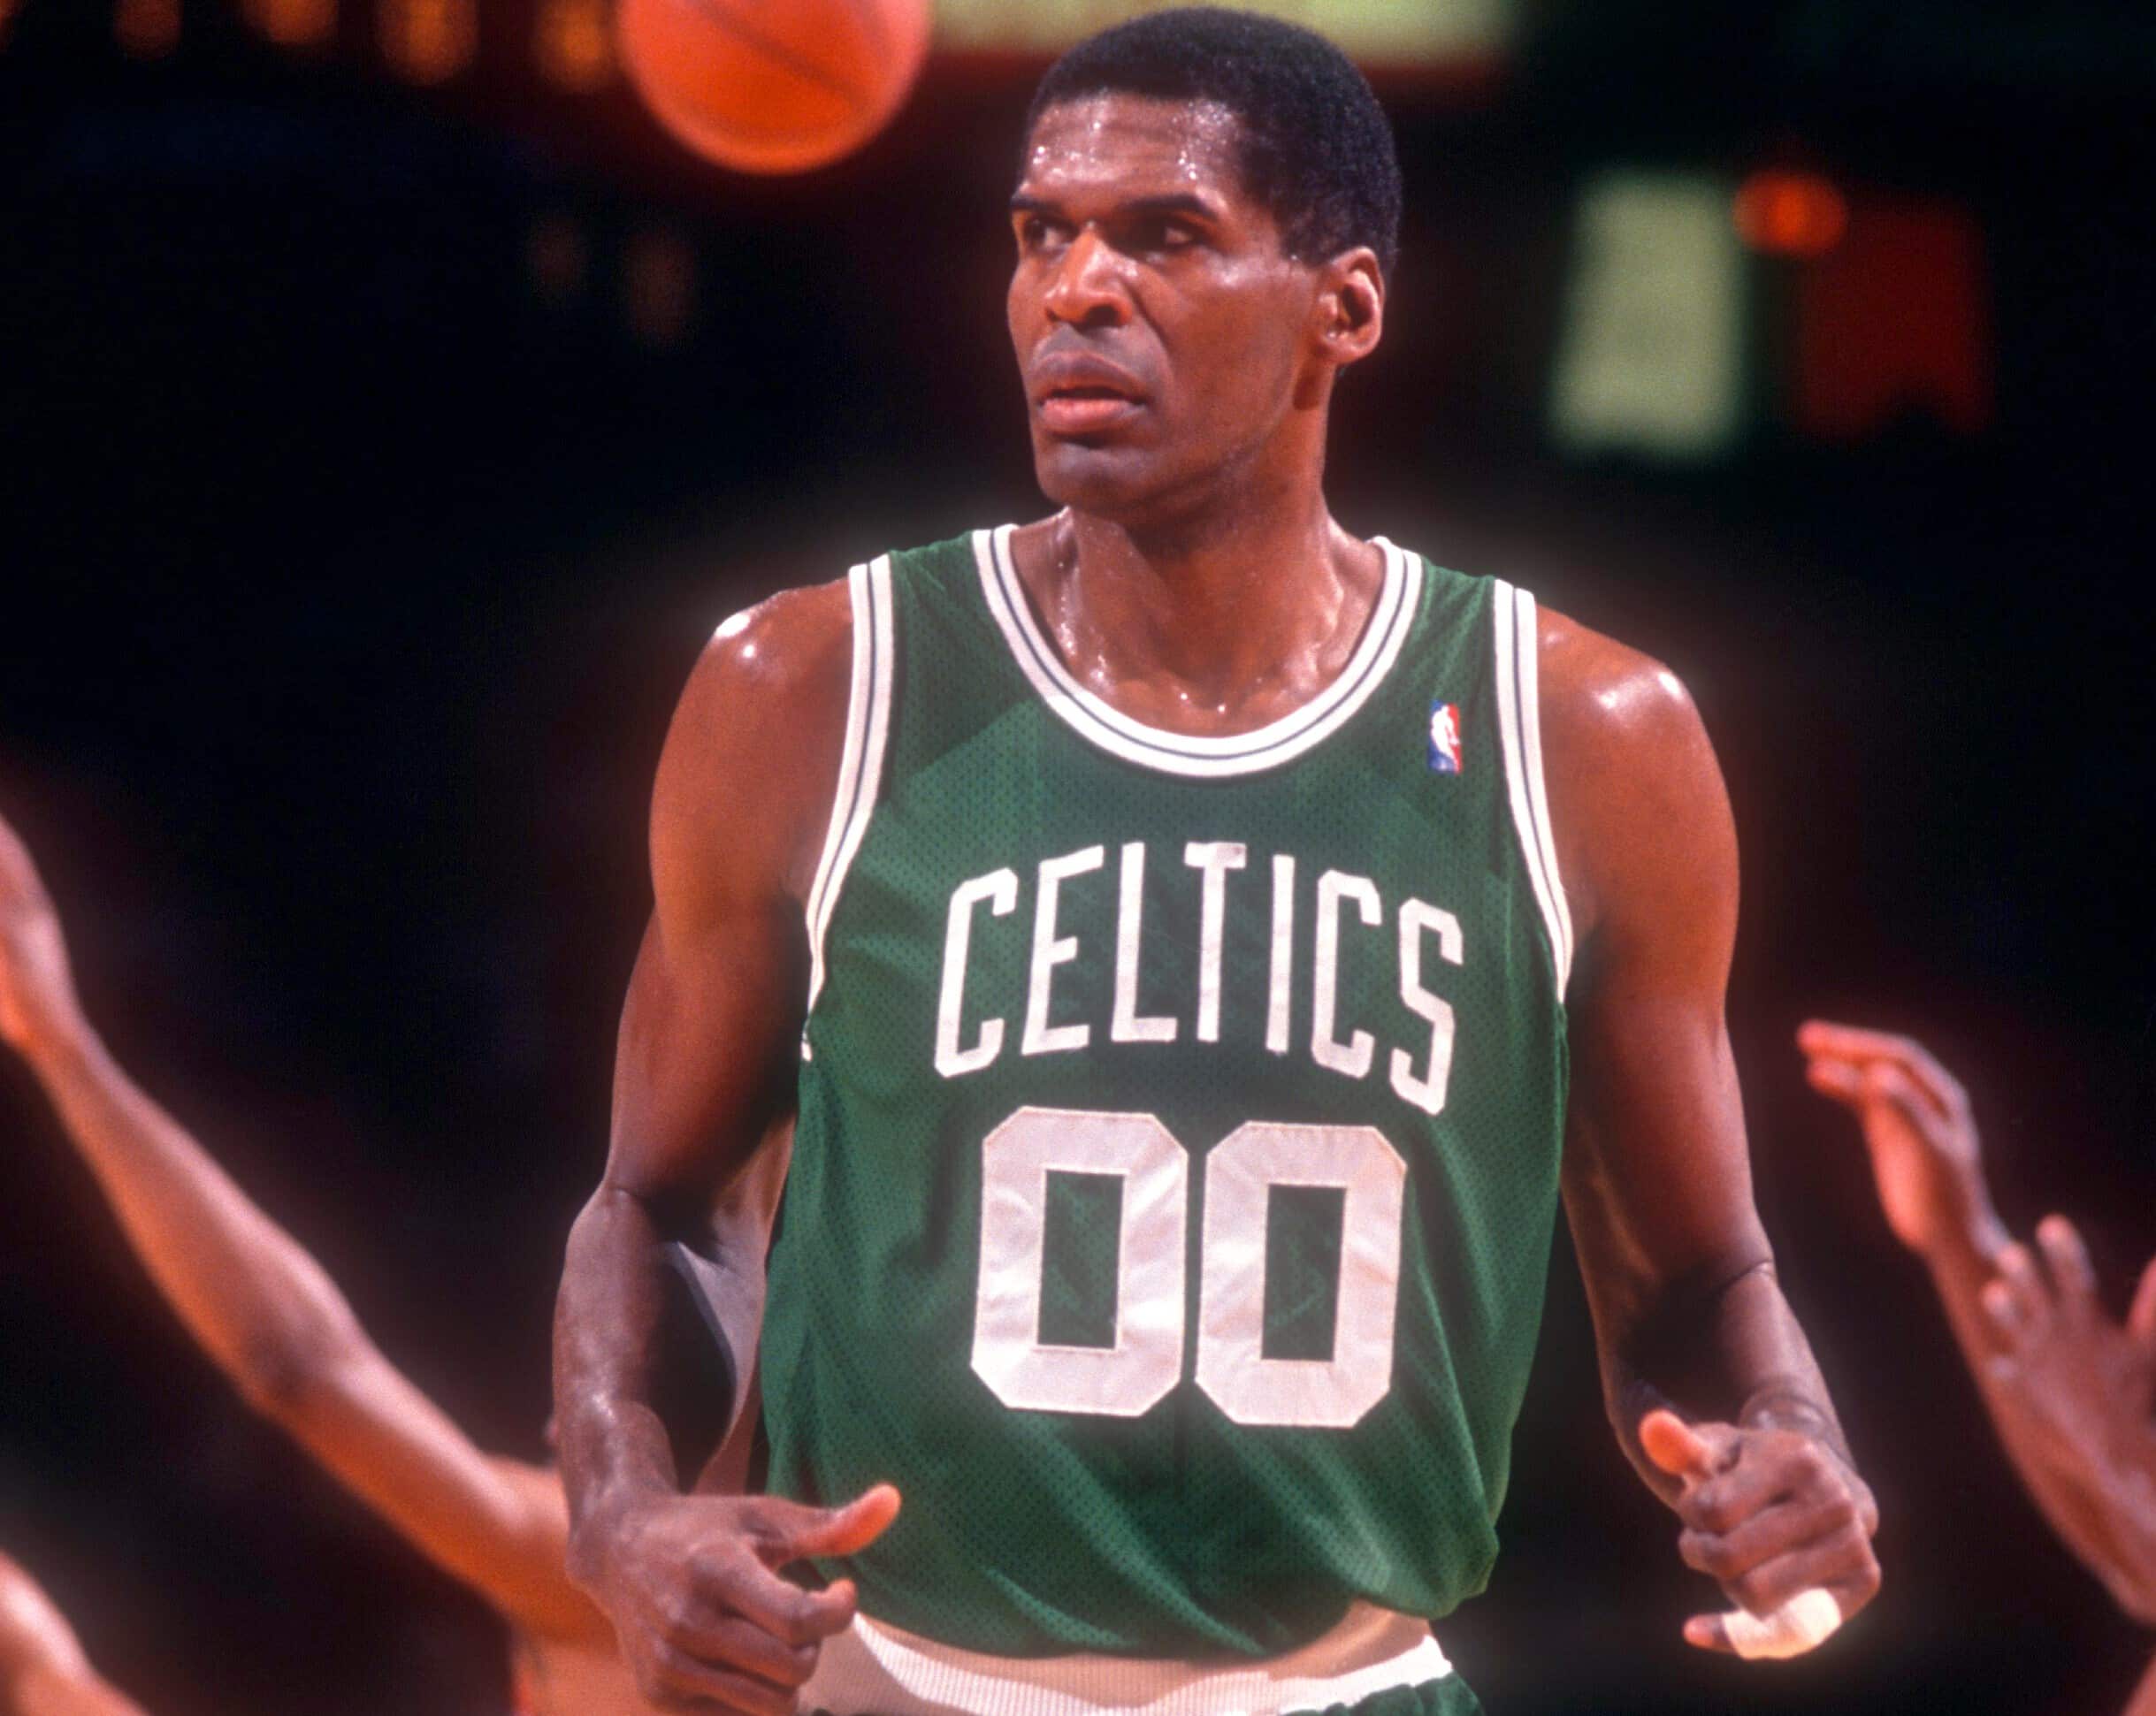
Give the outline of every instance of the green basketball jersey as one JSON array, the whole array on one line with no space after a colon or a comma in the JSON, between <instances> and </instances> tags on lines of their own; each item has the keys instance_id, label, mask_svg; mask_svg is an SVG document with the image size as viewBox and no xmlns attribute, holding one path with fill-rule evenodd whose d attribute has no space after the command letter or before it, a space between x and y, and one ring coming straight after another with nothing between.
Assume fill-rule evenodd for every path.
<instances>
[{"instance_id":1,"label":"green basketball jersey","mask_svg":"<svg viewBox=\"0 0 2156 1716\"><path fill-rule=\"evenodd\" d=\"M893 1529L849 1564L867 1613L942 1643L998 1655L1278 1653L1320 1635L1357 1599L1434 1618L1483 1586L1539 1319L1557 1190L1566 1069L1562 995L1571 942L1541 783L1533 599L1383 545L1388 572L1364 637L1341 677L1292 716L1235 737L1177 736L1131 721L1076 683L1044 635L1014 574L1007 526L855 568L853 698L837 804L808 910L814 959L792 1163L773 1262L761 1369L775 1491L830 1503L889 1479L906 1497Z\"/></svg>"}]
</instances>

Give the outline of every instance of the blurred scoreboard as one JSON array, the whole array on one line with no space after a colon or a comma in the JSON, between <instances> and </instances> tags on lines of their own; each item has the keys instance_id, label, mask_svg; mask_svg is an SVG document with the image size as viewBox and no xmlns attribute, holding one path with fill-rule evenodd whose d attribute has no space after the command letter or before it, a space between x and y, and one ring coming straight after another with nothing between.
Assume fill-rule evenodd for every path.
<instances>
[{"instance_id":1,"label":"blurred scoreboard","mask_svg":"<svg viewBox=\"0 0 2156 1716\"><path fill-rule=\"evenodd\" d=\"M1501 53L1509 44L1518 0L1240 0L1244 7L1299 23L1326 34L1363 62L1397 65L1444 65L1465 59L1481 61ZM939 44L948 50L1053 53L1102 28L1144 12L1164 9L1176 0L937 0Z\"/></svg>"}]
</instances>

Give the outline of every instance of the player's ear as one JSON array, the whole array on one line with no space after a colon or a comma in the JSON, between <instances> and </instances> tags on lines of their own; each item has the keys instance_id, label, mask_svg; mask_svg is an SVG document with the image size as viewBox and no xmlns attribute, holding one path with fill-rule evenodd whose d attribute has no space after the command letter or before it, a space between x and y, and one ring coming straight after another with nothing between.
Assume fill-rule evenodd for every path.
<instances>
[{"instance_id":1,"label":"player's ear","mask_svg":"<svg viewBox=\"0 0 2156 1716\"><path fill-rule=\"evenodd\" d=\"M1326 356L1335 367L1343 368L1367 356L1378 346L1383 332L1386 285L1379 258L1369 247L1358 246L1341 253L1325 264L1318 301L1318 337Z\"/></svg>"}]
</instances>

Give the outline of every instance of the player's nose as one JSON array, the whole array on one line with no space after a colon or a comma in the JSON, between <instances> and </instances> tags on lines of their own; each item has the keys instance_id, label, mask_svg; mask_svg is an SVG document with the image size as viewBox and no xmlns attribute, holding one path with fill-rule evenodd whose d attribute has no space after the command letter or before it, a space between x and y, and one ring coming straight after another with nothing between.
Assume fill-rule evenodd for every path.
<instances>
[{"instance_id":1,"label":"player's nose","mask_svg":"<svg viewBox=\"0 0 2156 1716\"><path fill-rule=\"evenodd\" d=\"M1051 318L1072 326L1118 325L1129 317L1128 301L1114 251L1096 231L1082 228L1059 260L1046 292L1045 307Z\"/></svg>"}]
</instances>

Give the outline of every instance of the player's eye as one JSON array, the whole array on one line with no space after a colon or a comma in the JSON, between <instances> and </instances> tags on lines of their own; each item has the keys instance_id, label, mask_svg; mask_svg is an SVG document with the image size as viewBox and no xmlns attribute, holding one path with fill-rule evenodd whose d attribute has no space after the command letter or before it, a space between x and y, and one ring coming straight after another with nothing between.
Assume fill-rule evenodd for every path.
<instances>
[{"instance_id":1,"label":"player's eye","mask_svg":"<svg viewBox=\"0 0 2156 1716\"><path fill-rule=\"evenodd\" d=\"M1021 249L1032 251L1046 248L1055 242L1060 230L1058 224L1039 214L1029 214L1021 217L1018 225L1018 238Z\"/></svg>"},{"instance_id":2,"label":"player's eye","mask_svg":"<svg viewBox=\"0 0 2156 1716\"><path fill-rule=\"evenodd\" d=\"M1198 240L1198 233L1186 222L1172 216L1144 217L1135 223L1128 234L1128 243L1131 249L1143 254L1171 254L1192 248Z\"/></svg>"}]
</instances>

